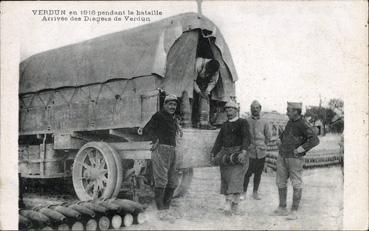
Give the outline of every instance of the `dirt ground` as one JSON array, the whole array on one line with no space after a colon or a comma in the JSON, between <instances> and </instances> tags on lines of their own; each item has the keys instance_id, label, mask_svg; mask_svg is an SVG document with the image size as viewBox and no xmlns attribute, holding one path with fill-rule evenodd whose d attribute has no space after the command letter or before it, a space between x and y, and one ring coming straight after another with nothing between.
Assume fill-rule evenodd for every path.
<instances>
[{"instance_id":1,"label":"dirt ground","mask_svg":"<svg viewBox=\"0 0 369 231\"><path fill-rule=\"evenodd\" d=\"M283 217L271 216L272 211L278 206L278 191L275 182L275 171L263 173L259 190L262 200L257 201L252 198L249 192L246 199L239 205L246 215L228 217L223 214L224 196L219 194L220 184L220 175L218 167L200 168L195 168L193 180L188 194L180 198L174 199L169 212L174 218L167 220L160 220L153 202L145 211L148 220L143 224L124 228L130 230L166 230L193 229L200 230L209 229L213 230L238 229L247 230L259 229L268 230L272 229L281 230L291 229L296 230L315 230L320 229L337 230L342 229L343 215L343 177L341 167L336 166L321 168L305 169L303 175L304 185L298 220L288 221ZM39 186L35 188L36 192L25 194L25 200L29 206L36 206L55 201L70 201L77 200L73 192L65 192L61 189L71 188L60 184L60 188L53 189L54 194L49 192L40 192ZM338 136L325 136L318 148L323 150L337 148ZM288 206L291 207L292 197L292 188L290 184L288 190ZM252 177L248 188L252 191Z\"/></svg>"},{"instance_id":2,"label":"dirt ground","mask_svg":"<svg viewBox=\"0 0 369 231\"><path fill-rule=\"evenodd\" d=\"M182 198L174 199L173 204L169 211L177 219L164 220L160 220L153 204L146 209L147 221L145 224L132 226L128 229L151 230L178 229L273 229L281 230L290 229L298 230L317 229L324 229L335 230L342 229L343 209L343 177L340 167L334 167L304 170L304 184L303 195L300 206L299 219L294 221L288 221L283 217L271 216L271 212L278 206L278 192L275 183L275 173L263 173L262 180L260 187L260 194L263 200L257 201L251 198L251 194L248 193L246 200L241 202L241 209L247 213L243 216L237 216L227 217L223 215L224 197L219 194L220 182L220 177L219 168L216 167L195 169L193 181L188 195ZM290 207L292 199L292 189L289 184L288 201ZM252 189L252 178L249 183Z\"/></svg>"}]
</instances>

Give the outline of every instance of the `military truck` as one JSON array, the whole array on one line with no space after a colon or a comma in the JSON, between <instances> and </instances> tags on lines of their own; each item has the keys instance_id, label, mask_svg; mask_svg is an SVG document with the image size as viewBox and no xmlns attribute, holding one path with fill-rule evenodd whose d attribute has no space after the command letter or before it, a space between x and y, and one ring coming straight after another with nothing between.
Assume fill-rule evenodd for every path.
<instances>
[{"instance_id":1,"label":"military truck","mask_svg":"<svg viewBox=\"0 0 369 231\"><path fill-rule=\"evenodd\" d=\"M165 95L169 93L178 96L180 103L176 114L182 123L184 135L178 140L177 155L177 167L182 174L182 181L176 193L186 189L194 167L210 166L208 154L219 130L208 130L193 128L190 114L193 103L193 82L196 77L195 62L197 57L213 58L220 62L220 78L210 97L210 114L213 124L219 125L225 120L224 105L228 100L235 100L235 83L237 76L228 46L216 25L205 17L194 13L185 13L131 29L106 35L82 42L51 50L34 55L21 62L20 67L19 98L19 169L22 179L51 179L72 177L75 193L81 201L102 198L115 198L121 191L130 191L135 195L139 194L139 190L152 183L150 169L151 145L147 137L137 135L137 129L145 125L154 113L161 109Z\"/></svg>"}]
</instances>

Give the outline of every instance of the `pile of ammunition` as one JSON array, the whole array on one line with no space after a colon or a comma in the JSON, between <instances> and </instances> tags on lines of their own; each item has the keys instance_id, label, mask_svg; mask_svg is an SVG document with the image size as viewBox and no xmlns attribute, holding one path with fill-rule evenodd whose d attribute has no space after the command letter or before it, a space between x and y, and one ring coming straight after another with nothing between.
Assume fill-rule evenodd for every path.
<instances>
[{"instance_id":1,"label":"pile of ammunition","mask_svg":"<svg viewBox=\"0 0 369 231\"><path fill-rule=\"evenodd\" d=\"M125 199L106 199L108 200L88 201L81 201L69 204L63 203L42 207L38 207L30 209L19 210L19 229L24 230L98 230L119 229L123 227L128 227L134 224L141 224L145 222L144 207L139 203Z\"/></svg>"},{"instance_id":2,"label":"pile of ammunition","mask_svg":"<svg viewBox=\"0 0 369 231\"><path fill-rule=\"evenodd\" d=\"M308 153L304 158L305 163L304 164L304 168L326 167L329 166L335 165L339 165L343 159L343 155L340 153L338 149L337 150L333 150L323 151L320 153ZM279 152L273 151L269 151L266 158L266 161L269 167L275 170L276 168L276 164L278 153Z\"/></svg>"}]
</instances>

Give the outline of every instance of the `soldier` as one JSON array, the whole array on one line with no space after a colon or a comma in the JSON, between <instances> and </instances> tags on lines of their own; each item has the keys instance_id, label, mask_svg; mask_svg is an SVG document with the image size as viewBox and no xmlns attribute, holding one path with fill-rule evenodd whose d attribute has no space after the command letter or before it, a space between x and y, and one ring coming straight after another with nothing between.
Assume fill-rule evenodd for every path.
<instances>
[{"instance_id":1,"label":"soldier","mask_svg":"<svg viewBox=\"0 0 369 231\"><path fill-rule=\"evenodd\" d=\"M220 165L221 183L221 194L225 195L226 202L225 215L243 215L238 209L238 205L240 200L240 195L243 191L243 187L244 177L248 167L248 157L246 151L250 143L250 137L248 124L246 120L238 117L238 105L230 100L225 106L228 121L223 124L211 152L211 158L213 163Z\"/></svg>"},{"instance_id":2,"label":"soldier","mask_svg":"<svg viewBox=\"0 0 369 231\"><path fill-rule=\"evenodd\" d=\"M176 135L180 132L180 128L174 115L177 105L177 97L174 95L169 95L165 98L162 110L154 114L150 120L139 134L147 134L151 139L153 143L151 160L152 160L155 189L155 200L158 211L168 209L175 189L178 183L178 180L175 167L176 165L175 161L176 159L175 149L176 143Z\"/></svg>"},{"instance_id":3,"label":"soldier","mask_svg":"<svg viewBox=\"0 0 369 231\"><path fill-rule=\"evenodd\" d=\"M193 119L195 123L195 127L206 129L213 129L209 122L210 104L210 94L217 82L219 78L219 67L220 65L218 61L213 59L208 59L200 57L196 59L196 70L197 76L193 83L194 91L194 104Z\"/></svg>"},{"instance_id":4,"label":"soldier","mask_svg":"<svg viewBox=\"0 0 369 231\"><path fill-rule=\"evenodd\" d=\"M260 183L262 172L264 168L267 146L271 139L271 130L269 124L266 120L260 118L261 104L256 100L252 102L250 107L251 113L251 117L247 118L249 126L251 138L251 143L248 149L249 157L249 167L247 172L245 176L244 185L244 192L240 199L245 199L247 189L251 175L254 174L253 185L253 197L256 201L261 199L258 194L258 190Z\"/></svg>"},{"instance_id":5,"label":"soldier","mask_svg":"<svg viewBox=\"0 0 369 231\"><path fill-rule=\"evenodd\" d=\"M288 102L287 113L289 120L284 130L280 136L281 143L279 149L279 154L277 160L277 170L276 183L278 187L279 197L279 206L274 212L275 215L284 216L289 215L286 208L287 188L287 181L289 177L292 181L293 191L293 200L291 210L288 219L297 219L297 212L302 195L302 174L304 162L304 157L309 150L319 144L319 139L308 122L303 119L301 115L302 107L302 103Z\"/></svg>"}]
</instances>

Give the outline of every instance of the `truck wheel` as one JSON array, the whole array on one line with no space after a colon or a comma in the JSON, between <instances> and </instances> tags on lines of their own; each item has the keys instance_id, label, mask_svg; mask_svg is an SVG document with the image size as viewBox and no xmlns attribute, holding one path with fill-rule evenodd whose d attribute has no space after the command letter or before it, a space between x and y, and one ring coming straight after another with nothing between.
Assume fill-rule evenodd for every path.
<instances>
[{"instance_id":1,"label":"truck wheel","mask_svg":"<svg viewBox=\"0 0 369 231\"><path fill-rule=\"evenodd\" d=\"M179 183L174 193L174 197L176 198L179 197L183 197L188 191L192 181L193 175L193 168L187 168L185 169L181 169L179 173Z\"/></svg>"},{"instance_id":2,"label":"truck wheel","mask_svg":"<svg viewBox=\"0 0 369 231\"><path fill-rule=\"evenodd\" d=\"M72 176L74 189L79 199L83 201L96 199L99 198L111 198L117 185L117 166L114 151L107 143L101 142L90 142L81 147L74 160Z\"/></svg>"},{"instance_id":3,"label":"truck wheel","mask_svg":"<svg viewBox=\"0 0 369 231\"><path fill-rule=\"evenodd\" d=\"M114 198L116 198L118 195L120 191L123 180L123 169L122 160L120 156L115 150L114 148L113 148L109 145L107 145L112 152L115 162L117 170L117 176L116 185L111 197Z\"/></svg>"}]
</instances>

